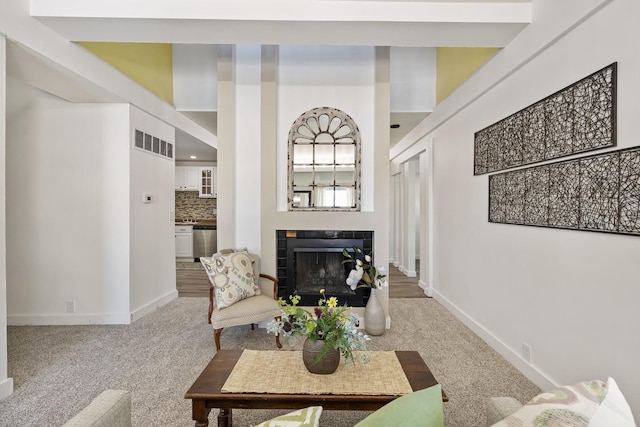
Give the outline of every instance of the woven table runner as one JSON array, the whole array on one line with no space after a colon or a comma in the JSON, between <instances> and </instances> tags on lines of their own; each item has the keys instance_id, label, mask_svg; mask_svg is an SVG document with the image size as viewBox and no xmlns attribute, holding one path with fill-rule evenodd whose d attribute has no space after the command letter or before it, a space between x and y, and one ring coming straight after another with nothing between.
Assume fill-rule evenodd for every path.
<instances>
[{"instance_id":1,"label":"woven table runner","mask_svg":"<svg viewBox=\"0 0 640 427\"><path fill-rule=\"evenodd\" d=\"M309 373L303 364L301 351L266 351L244 350L236 365L222 388L222 393L260 393L283 394L384 395L400 395L413 392L394 351L371 351L366 353L371 359L366 364L358 357L355 364L346 365L342 356L338 369L333 374L321 375ZM358 356L360 352L353 352Z\"/></svg>"}]
</instances>

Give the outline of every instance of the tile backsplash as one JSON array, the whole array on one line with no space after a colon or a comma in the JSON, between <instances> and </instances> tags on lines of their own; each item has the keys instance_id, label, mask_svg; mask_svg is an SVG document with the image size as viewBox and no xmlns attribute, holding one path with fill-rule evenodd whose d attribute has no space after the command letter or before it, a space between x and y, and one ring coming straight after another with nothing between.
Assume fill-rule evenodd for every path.
<instances>
[{"instance_id":1,"label":"tile backsplash","mask_svg":"<svg viewBox=\"0 0 640 427\"><path fill-rule=\"evenodd\" d=\"M198 191L175 191L175 219L215 219L214 210L218 204L215 198L198 198Z\"/></svg>"}]
</instances>

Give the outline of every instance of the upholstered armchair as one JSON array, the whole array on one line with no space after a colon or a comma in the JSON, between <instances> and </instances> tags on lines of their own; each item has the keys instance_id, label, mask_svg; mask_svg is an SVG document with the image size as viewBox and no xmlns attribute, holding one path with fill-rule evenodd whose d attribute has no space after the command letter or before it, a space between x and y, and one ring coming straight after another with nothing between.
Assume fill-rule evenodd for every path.
<instances>
[{"instance_id":1,"label":"upholstered armchair","mask_svg":"<svg viewBox=\"0 0 640 427\"><path fill-rule=\"evenodd\" d=\"M221 348L220 337L223 330L229 327L245 325L251 325L252 331L256 323L274 318L280 319L281 309L277 303L277 289L278 279L268 275L259 273L259 256L243 251L224 250L215 254L210 258L199 258L210 278L208 321L213 327L216 352ZM278 348L282 347L277 335L276 344Z\"/></svg>"}]
</instances>

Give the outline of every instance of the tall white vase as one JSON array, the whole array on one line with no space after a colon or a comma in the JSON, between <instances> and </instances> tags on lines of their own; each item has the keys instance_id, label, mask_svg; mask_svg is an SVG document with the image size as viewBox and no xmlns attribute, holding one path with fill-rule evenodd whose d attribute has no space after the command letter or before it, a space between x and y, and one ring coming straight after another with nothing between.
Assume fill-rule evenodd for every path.
<instances>
[{"instance_id":1,"label":"tall white vase","mask_svg":"<svg viewBox=\"0 0 640 427\"><path fill-rule=\"evenodd\" d=\"M365 331L366 329L367 334L374 336L378 336L385 333L386 320L384 311L377 295L378 289L371 289L371 293L367 304L365 308L364 315Z\"/></svg>"}]
</instances>

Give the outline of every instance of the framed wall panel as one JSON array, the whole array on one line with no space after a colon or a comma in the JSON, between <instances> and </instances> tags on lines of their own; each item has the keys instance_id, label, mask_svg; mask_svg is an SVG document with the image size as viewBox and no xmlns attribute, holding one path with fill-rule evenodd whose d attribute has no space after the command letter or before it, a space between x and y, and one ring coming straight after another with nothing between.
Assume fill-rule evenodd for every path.
<instances>
[{"instance_id":1,"label":"framed wall panel","mask_svg":"<svg viewBox=\"0 0 640 427\"><path fill-rule=\"evenodd\" d=\"M615 146L617 63L613 63L569 86L475 133L474 138L474 176L503 170L603 148Z\"/></svg>"},{"instance_id":2,"label":"framed wall panel","mask_svg":"<svg viewBox=\"0 0 640 427\"><path fill-rule=\"evenodd\" d=\"M496 174L489 176L489 222L627 234L640 235L640 146L548 164Z\"/></svg>"}]
</instances>

